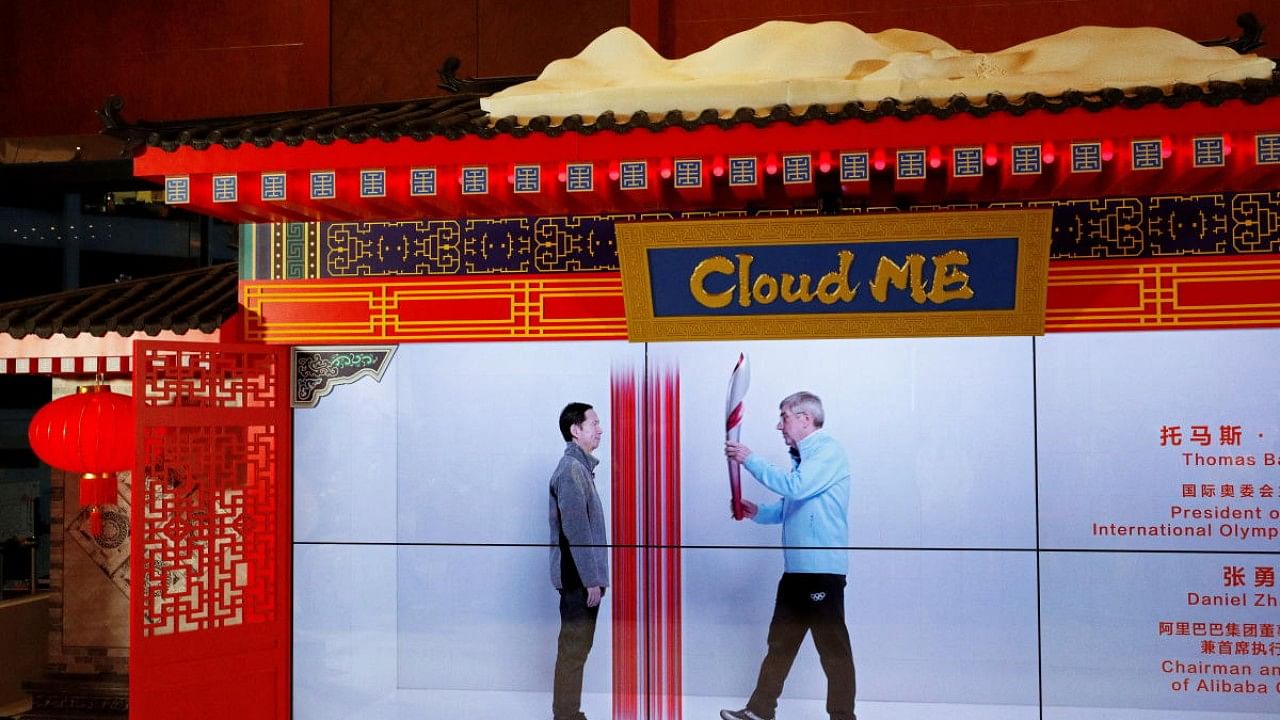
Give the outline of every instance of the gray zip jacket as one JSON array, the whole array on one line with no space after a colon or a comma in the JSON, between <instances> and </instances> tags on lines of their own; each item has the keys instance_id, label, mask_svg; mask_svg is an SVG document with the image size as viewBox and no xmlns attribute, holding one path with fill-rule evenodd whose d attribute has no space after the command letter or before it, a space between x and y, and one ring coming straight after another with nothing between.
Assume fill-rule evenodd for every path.
<instances>
[{"instance_id":1,"label":"gray zip jacket","mask_svg":"<svg viewBox=\"0 0 1280 720\"><path fill-rule=\"evenodd\" d=\"M551 549L550 556L550 573L553 586L562 590L560 535L562 530L570 546L572 560L585 587L607 587L609 583L609 551L603 510L594 481L594 469L599 461L570 440L566 445L565 452L550 480L549 513Z\"/></svg>"}]
</instances>

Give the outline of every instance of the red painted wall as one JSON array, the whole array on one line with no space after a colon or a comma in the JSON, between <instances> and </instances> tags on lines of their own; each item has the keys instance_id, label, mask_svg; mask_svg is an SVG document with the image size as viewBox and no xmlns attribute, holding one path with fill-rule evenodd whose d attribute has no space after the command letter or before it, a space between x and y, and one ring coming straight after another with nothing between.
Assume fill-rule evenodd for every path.
<instances>
[{"instance_id":1,"label":"red painted wall","mask_svg":"<svg viewBox=\"0 0 1280 720\"><path fill-rule=\"evenodd\" d=\"M167 119L250 113L328 105L329 0L229 0L207 4L153 0L131 0L127 2L91 2L83 0L8 0L0 10L0 136L49 135L97 132L101 127L93 111L112 93L126 98L125 116L130 119Z\"/></svg>"},{"instance_id":2,"label":"red painted wall","mask_svg":"<svg viewBox=\"0 0 1280 720\"><path fill-rule=\"evenodd\" d=\"M463 59L462 76L537 74L548 61L576 53L599 33L616 25L631 24L668 56L684 55L768 19L845 20L871 32L897 26L933 33L959 47L988 51L1083 24L1158 25L1200 40L1236 34L1235 16L1250 9L1272 27L1273 54L1280 45L1280 6L1270 0L928 0L911 3L889 0L552 0L532 4L510 0L231 0L205 5L156 0L93 3L87 0L7 0L0 9L0 137L94 133L101 127L93 112L112 93L125 97L127 119L185 119L439 95L436 72L447 55Z\"/></svg>"},{"instance_id":3,"label":"red painted wall","mask_svg":"<svg viewBox=\"0 0 1280 720\"><path fill-rule=\"evenodd\" d=\"M628 23L628 0L542 0L536 3L520 3L509 0L475 0L469 3L452 0L383 0L375 5L365 0L333 0L333 36L332 83L334 103L341 105L437 95L437 70L449 55L461 58L460 76L536 75L549 61L578 53L591 39L612 27Z\"/></svg>"}]
</instances>

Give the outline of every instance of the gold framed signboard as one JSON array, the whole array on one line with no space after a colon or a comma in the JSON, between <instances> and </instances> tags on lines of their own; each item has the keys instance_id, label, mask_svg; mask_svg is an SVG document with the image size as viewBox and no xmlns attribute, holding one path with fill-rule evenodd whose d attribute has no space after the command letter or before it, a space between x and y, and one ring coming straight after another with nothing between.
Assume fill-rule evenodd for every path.
<instances>
[{"instance_id":1,"label":"gold framed signboard","mask_svg":"<svg viewBox=\"0 0 1280 720\"><path fill-rule=\"evenodd\" d=\"M732 339L1043 335L1052 212L1048 209L891 214L858 216L622 223L617 230L629 339L633 341Z\"/></svg>"}]
</instances>

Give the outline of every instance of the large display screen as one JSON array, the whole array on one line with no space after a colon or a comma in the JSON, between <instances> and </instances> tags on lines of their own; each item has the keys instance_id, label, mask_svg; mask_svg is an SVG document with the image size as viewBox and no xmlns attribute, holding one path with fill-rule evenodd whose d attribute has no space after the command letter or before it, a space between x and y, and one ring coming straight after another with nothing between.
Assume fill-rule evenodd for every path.
<instances>
[{"instance_id":1,"label":"large display screen","mask_svg":"<svg viewBox=\"0 0 1280 720\"><path fill-rule=\"evenodd\" d=\"M612 574L584 670L581 710L590 718L701 718L744 706L757 682L786 553L781 526L732 519L725 448L729 378L742 357L751 375L740 408L740 439L760 460L786 471L792 462L780 426L780 400L801 389L822 398L823 429L848 463L847 541L835 550L848 562L843 609L856 667L856 710L862 719L1276 718L1280 713L1280 593L1274 583L1280 532L1280 354L1280 332L1260 330L1077 334L1044 337L629 344L620 342L402 345L384 377L342 387L295 415L294 718L550 718L560 618L550 567L549 480L566 448L556 420L572 400L593 404L604 428L594 480L607 525ZM827 677L811 636L800 647L777 706L777 717L826 717ZM744 468L740 494L761 507L779 500Z\"/></svg>"}]
</instances>

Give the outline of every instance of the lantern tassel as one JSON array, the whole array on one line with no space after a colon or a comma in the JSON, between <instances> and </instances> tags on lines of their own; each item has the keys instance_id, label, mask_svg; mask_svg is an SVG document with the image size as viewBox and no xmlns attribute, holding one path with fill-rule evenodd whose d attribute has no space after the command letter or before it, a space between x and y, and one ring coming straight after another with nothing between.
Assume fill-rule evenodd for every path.
<instances>
[{"instance_id":1,"label":"lantern tassel","mask_svg":"<svg viewBox=\"0 0 1280 720\"><path fill-rule=\"evenodd\" d=\"M89 508L90 532L96 537L101 536L102 526L102 506L114 504L116 500L116 474L111 472L85 473L81 476L79 503Z\"/></svg>"}]
</instances>

